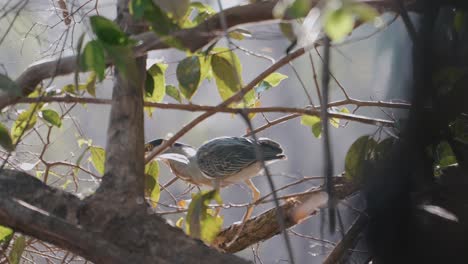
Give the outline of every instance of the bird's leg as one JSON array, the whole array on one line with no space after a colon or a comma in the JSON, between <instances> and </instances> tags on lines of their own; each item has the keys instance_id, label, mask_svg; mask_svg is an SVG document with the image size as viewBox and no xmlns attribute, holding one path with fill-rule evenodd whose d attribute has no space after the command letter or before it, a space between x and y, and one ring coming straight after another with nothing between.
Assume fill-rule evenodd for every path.
<instances>
[{"instance_id":1,"label":"bird's leg","mask_svg":"<svg viewBox=\"0 0 468 264\"><path fill-rule=\"evenodd\" d=\"M255 203L260 197L260 192L254 184L250 179L249 179L245 181L245 184L251 189L252 193L252 200L251 205L249 205L245 214L244 214L242 222L235 236L230 241L225 243L228 246L232 244L232 243L236 241L244 227L245 224L252 214L254 207Z\"/></svg>"},{"instance_id":2,"label":"bird's leg","mask_svg":"<svg viewBox=\"0 0 468 264\"><path fill-rule=\"evenodd\" d=\"M216 192L220 193L220 184L221 186L220 180L216 179L212 181L214 182L213 183L214 189ZM222 207L217 207L215 210L215 216L218 216L220 212L221 208Z\"/></svg>"},{"instance_id":3,"label":"bird's leg","mask_svg":"<svg viewBox=\"0 0 468 264\"><path fill-rule=\"evenodd\" d=\"M254 208L253 209L254 205L253 205L260 197L260 193L259 191L254 184L251 179L249 179L245 181L245 184L251 189L252 195L252 201L250 206L248 207L246 212L243 218L242 225L243 226L245 222L249 219L252 213Z\"/></svg>"}]
</instances>

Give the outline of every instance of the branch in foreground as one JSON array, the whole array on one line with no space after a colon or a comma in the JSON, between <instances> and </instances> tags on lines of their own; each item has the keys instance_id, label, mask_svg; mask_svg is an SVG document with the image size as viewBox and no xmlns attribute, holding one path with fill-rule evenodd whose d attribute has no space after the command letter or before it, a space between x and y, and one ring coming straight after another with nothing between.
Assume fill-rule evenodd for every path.
<instances>
[{"instance_id":1,"label":"branch in foreground","mask_svg":"<svg viewBox=\"0 0 468 264\"><path fill-rule=\"evenodd\" d=\"M352 249L354 246L357 238L366 225L368 220L366 215L361 214L354 222L351 227L346 234L341 240L334 248L327 257L323 263L324 264L330 264L339 263L348 249Z\"/></svg>"},{"instance_id":2,"label":"branch in foreground","mask_svg":"<svg viewBox=\"0 0 468 264\"><path fill-rule=\"evenodd\" d=\"M213 243L214 246L230 253L234 253L242 250L254 244L268 239L280 233L280 228L276 217L278 212L278 208L273 208L252 219L248 220L245 224L236 241L228 245L225 242L231 241L234 236L239 232L240 225L232 225L219 233L218 236ZM285 216L284 222L287 228L294 226L316 212L317 211L312 212L301 219L293 219L292 215L294 214L295 210L311 197L319 193L323 192L323 186L308 195L299 197L299 198L287 200L281 207ZM358 186L350 181L343 177L335 177L334 182L336 190L336 197L342 200L358 190Z\"/></svg>"}]
</instances>

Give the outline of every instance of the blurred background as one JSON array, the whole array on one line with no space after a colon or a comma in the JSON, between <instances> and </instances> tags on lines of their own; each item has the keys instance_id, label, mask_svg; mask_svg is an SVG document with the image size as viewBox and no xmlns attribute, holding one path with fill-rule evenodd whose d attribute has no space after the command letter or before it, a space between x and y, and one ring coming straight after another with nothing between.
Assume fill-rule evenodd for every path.
<instances>
[{"instance_id":1,"label":"blurred background","mask_svg":"<svg viewBox=\"0 0 468 264\"><path fill-rule=\"evenodd\" d=\"M332 48L332 73L352 98L366 100L406 100L411 74L411 50L407 33L399 18L385 28L378 29L371 25L364 25L355 30L345 43ZM9 31L0 46L0 71L15 79L30 65L39 61L73 54L78 38L82 32L87 32L85 42L92 38L87 20L78 20L85 15L99 14L114 19L116 14L115 1L110 0L90 1L81 0L67 1L78 14L69 28L62 22L55 1L43 0L26 1L14 0L25 8L16 16L13 12L0 21L0 37ZM270 165L276 187L281 187L304 176L322 176L323 167L322 140L314 137L309 127L300 124L300 118L296 118L263 131L257 136L268 137L280 143L289 159ZM88 104L75 106L70 113L75 118L67 118L60 129L54 129L51 136L52 143L45 154L45 159L52 161L63 160L74 162L87 146L78 146L78 138L91 139L93 145L105 147L110 106ZM305 107L309 102L301 84L301 80L314 101L318 105L309 55L304 55L291 63L298 73L297 77L289 64L282 67L279 72L288 76L282 83L261 95L261 106ZM314 216L291 229L295 232L290 234L297 263L320 263L333 245L327 242L323 253L320 240L320 228L328 222L320 223L320 216ZM276 21L266 24L241 27L251 32L251 37L233 43L246 50L277 60L283 56L290 43L282 34ZM240 136L246 133L246 124L241 118L228 114L217 114L202 122L179 140L196 147L212 138L222 136ZM151 118L145 113L145 141L157 138L164 138L176 132L201 113L156 109ZM343 127L331 129L331 141L335 175L344 171L344 159L351 144L359 137L365 134L374 134L379 127L358 123L341 121ZM270 240L238 253L242 257L253 259L255 253L263 263L277 263L288 262L282 236L276 236ZM173 49L148 52L148 69L153 63L162 62L169 65L166 74L166 83L177 86L176 69L177 63L185 57L185 53ZM242 50L234 49L241 61L243 81L247 83L272 64L270 60L249 54ZM26 165L38 163L34 154L41 150L42 143L35 134L30 134L12 158L24 170L34 172ZM71 183L71 177L62 177L59 168L53 185L60 186L85 196L93 192L99 182L85 173L79 173L80 180L78 187ZM214 80L210 82L205 80L192 100L194 104L215 105L221 102ZM365 206L363 199L357 194L349 199L346 206L340 203L339 207L346 229ZM240 204L250 202L249 188L235 185L221 190L224 203ZM355 114L388 119L401 117L405 112L378 108L360 108ZM230 208L222 211L225 227L241 219L246 208ZM96 98L111 98L113 75L109 74L104 82L97 84ZM73 75L56 78L47 84L49 89L57 89L73 82ZM321 180L307 182L282 191L280 195L303 191L315 185L321 185ZM269 114L257 115L253 120L254 127L260 126L285 114ZM253 180L263 195L271 191L266 178L260 175ZM345 98L334 79L330 83L331 101ZM168 189L173 195L181 195L189 184L178 181ZM167 183L173 176L165 165L161 163L160 183ZM355 250L351 259L358 263L367 257L365 251ZM255 207L254 216L275 206L271 203ZM166 191L162 191L160 202L169 204L173 201ZM326 230L324 240L337 242L341 236L339 232L330 237ZM311 55L317 67L322 62L313 49ZM224 8L236 5L243 1L223 1ZM177 221L181 214L165 215L172 222ZM381 21L388 22L394 18L394 14L385 14ZM204 1L215 9L220 10L216 1ZM82 165L91 171L96 172L90 163L84 161ZM0 0L0 6L12 5L11 0ZM10 124L14 117L4 116L3 123ZM50 107L63 111L66 106L52 105ZM166 96L164 102L177 103L171 98ZM178 199L190 199L190 194L184 194ZM38 127L38 133L44 133L46 127ZM226 41L219 41L218 46L227 46ZM86 80L86 75L81 75L81 81ZM46 263L37 258L36 263ZM382 137L389 136L383 131Z\"/></svg>"}]
</instances>

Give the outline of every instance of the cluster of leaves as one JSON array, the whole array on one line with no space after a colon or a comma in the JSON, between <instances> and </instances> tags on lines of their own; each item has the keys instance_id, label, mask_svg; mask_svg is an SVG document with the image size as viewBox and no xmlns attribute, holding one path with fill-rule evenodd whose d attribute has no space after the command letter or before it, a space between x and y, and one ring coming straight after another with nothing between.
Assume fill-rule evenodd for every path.
<instances>
[{"instance_id":1,"label":"cluster of leaves","mask_svg":"<svg viewBox=\"0 0 468 264\"><path fill-rule=\"evenodd\" d=\"M328 1L323 11L323 19L322 23L326 34L334 41L338 42L343 40L354 28L356 21L371 22L378 16L378 12L373 8L365 3L351 0L333 0ZM288 6L282 6L276 9L275 16L282 18L285 17L289 19L306 17L314 6L314 1L306 0L295 0ZM292 31L287 24L281 24L282 30L290 40Z\"/></svg>"},{"instance_id":2,"label":"cluster of leaves","mask_svg":"<svg viewBox=\"0 0 468 264\"><path fill-rule=\"evenodd\" d=\"M345 176L355 182L362 182L362 178L364 170L367 164L387 159L389 156L390 151L396 139L392 138L387 138L379 142L377 142L373 137L365 135L358 138L350 147L346 155L345 160Z\"/></svg>"},{"instance_id":3,"label":"cluster of leaves","mask_svg":"<svg viewBox=\"0 0 468 264\"><path fill-rule=\"evenodd\" d=\"M21 110L16 119L11 126L10 132L6 125L0 123L0 145L6 150L12 152L15 148L15 147L25 133L30 130L36 125L38 118L48 125L49 125L61 128L62 124L62 118L54 109L47 108L47 104L41 103L35 103L30 105L27 109Z\"/></svg>"},{"instance_id":4,"label":"cluster of leaves","mask_svg":"<svg viewBox=\"0 0 468 264\"><path fill-rule=\"evenodd\" d=\"M302 125L310 127L313 134L316 138L320 138L321 137L322 129L322 122L320 117L316 116L307 115L303 115L301 119L301 123ZM330 118L329 121L332 126L336 128L340 127L340 119L338 118ZM349 113L349 110L345 107L344 107L340 109L333 108L334 111L337 112L345 113Z\"/></svg>"},{"instance_id":5,"label":"cluster of leaves","mask_svg":"<svg viewBox=\"0 0 468 264\"><path fill-rule=\"evenodd\" d=\"M185 232L192 237L200 239L208 243L212 242L220 231L223 223L223 218L214 210L209 208L209 203L213 200L219 204L222 204L222 200L219 194L215 189L211 191L202 191L198 193L193 193L192 197L185 220ZM184 219L180 218L176 224L179 228L183 228L184 223Z\"/></svg>"}]
</instances>

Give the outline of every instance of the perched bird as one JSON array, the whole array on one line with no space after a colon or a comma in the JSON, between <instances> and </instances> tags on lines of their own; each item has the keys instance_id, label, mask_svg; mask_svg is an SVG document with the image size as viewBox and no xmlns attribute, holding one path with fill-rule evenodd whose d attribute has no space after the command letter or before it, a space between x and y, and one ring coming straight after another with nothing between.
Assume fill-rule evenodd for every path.
<instances>
[{"instance_id":1,"label":"perched bird","mask_svg":"<svg viewBox=\"0 0 468 264\"><path fill-rule=\"evenodd\" d=\"M218 189L232 184L244 182L252 191L253 201L259 200L260 193L251 180L251 178L259 174L263 169L261 162L257 157L255 144L254 140L244 137L218 137L206 142L197 150L193 147L179 142L175 143L160 155L156 157L166 163L177 177L193 184L201 186L208 186ZM267 138L259 138L257 141L264 160L267 164L286 158L280 145L276 142ZM145 144L145 150L148 152L162 144L164 139L155 139ZM249 217L251 212L245 215Z\"/></svg>"}]
</instances>

